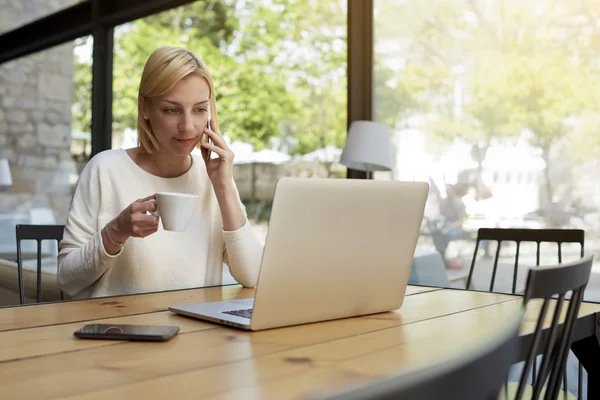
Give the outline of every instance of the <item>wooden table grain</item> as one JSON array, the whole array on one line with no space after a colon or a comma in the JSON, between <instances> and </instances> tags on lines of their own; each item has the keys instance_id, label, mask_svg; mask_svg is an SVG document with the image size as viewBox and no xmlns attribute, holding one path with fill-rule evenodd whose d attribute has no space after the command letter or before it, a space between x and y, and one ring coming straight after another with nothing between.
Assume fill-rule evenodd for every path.
<instances>
[{"instance_id":1,"label":"wooden table grain","mask_svg":"<svg viewBox=\"0 0 600 400\"><path fill-rule=\"evenodd\" d=\"M403 306L392 312L256 332L248 332L187 318L166 311L168 305L251 297L254 291L236 286L217 287L0 309L0 391L2 398L66 398L89 399L144 398L216 398L271 399L302 398L312 393L353 385L396 372L408 370L455 355L488 337L501 325L504 319L522 307L522 298L518 296L468 291L409 286ZM168 325L179 325L180 334L168 342L155 343L75 339L73 332L84 324L95 322ZM532 329L534 306L526 315L523 334ZM582 313L600 312L600 305L583 304Z\"/></svg>"}]
</instances>

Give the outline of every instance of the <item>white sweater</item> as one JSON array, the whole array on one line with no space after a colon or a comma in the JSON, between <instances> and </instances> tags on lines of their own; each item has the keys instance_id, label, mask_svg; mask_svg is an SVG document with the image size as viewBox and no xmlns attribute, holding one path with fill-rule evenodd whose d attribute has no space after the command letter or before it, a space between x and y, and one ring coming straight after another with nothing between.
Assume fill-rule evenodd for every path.
<instances>
[{"instance_id":1,"label":"white sweater","mask_svg":"<svg viewBox=\"0 0 600 400\"><path fill-rule=\"evenodd\" d=\"M139 293L215 285L222 284L222 263L227 263L233 277L244 286L251 287L256 285L263 249L247 220L243 227L235 231L224 231L220 209L203 161L199 155L193 155L193 165L184 175L174 178L161 178L146 172L131 159L124 149L104 151L91 159L81 174L72 203L58 257L58 285L66 293L76 298L84 298ZM185 232L164 231L160 222L159 231L145 238L129 238L123 248L117 255L111 256L105 251L100 230L131 203L157 192L181 192L199 195L197 207Z\"/></svg>"}]
</instances>

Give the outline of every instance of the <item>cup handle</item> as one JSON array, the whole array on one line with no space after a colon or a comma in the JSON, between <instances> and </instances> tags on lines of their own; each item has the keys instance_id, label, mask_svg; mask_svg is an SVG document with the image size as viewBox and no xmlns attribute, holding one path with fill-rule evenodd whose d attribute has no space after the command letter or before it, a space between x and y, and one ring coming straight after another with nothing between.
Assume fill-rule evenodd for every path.
<instances>
[{"instance_id":1,"label":"cup handle","mask_svg":"<svg viewBox=\"0 0 600 400\"><path fill-rule=\"evenodd\" d=\"M155 199L151 199L148 201L155 203L157 206L157 210L155 211L149 211L152 215L160 217L160 213L158 209L158 205L156 200Z\"/></svg>"}]
</instances>

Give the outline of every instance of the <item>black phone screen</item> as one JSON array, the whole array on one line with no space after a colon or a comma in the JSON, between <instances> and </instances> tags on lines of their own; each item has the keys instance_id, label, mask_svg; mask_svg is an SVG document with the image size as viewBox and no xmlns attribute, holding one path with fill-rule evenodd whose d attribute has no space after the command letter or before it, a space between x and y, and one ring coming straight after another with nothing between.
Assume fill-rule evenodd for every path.
<instances>
[{"instance_id":1,"label":"black phone screen","mask_svg":"<svg viewBox=\"0 0 600 400\"><path fill-rule=\"evenodd\" d=\"M174 326L141 325L106 324L92 324L84 326L73 333L77 338L96 339L130 340L163 341L170 339L178 333L180 327Z\"/></svg>"}]
</instances>

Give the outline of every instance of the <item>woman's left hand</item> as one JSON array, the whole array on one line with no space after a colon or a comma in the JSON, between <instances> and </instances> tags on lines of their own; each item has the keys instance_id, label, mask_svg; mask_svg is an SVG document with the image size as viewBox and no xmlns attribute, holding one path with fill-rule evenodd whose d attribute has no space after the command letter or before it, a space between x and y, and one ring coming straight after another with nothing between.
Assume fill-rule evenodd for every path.
<instances>
[{"instance_id":1,"label":"woman's left hand","mask_svg":"<svg viewBox=\"0 0 600 400\"><path fill-rule=\"evenodd\" d=\"M212 143L201 143L202 147L215 153L220 157L216 158L211 158L205 161L207 172L215 190L226 189L233 185L233 166L234 154L227 144L223 137L215 126L215 122L211 120L210 124L211 129L205 127L204 131L211 140Z\"/></svg>"}]
</instances>

